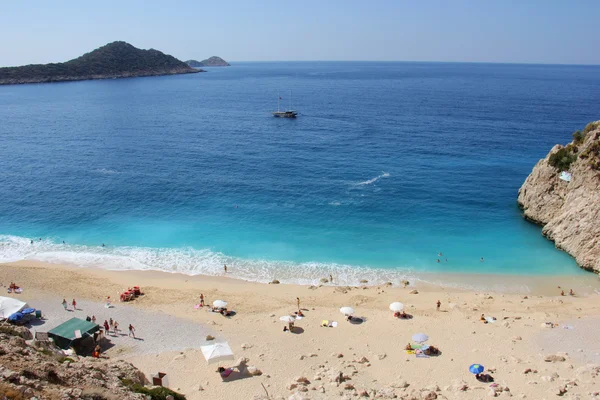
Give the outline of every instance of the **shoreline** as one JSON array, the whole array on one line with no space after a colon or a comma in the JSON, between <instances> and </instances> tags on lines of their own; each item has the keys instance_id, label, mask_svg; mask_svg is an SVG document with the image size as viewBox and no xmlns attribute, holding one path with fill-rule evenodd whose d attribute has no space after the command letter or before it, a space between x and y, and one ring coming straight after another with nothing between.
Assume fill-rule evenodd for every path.
<instances>
[{"instance_id":1,"label":"shoreline","mask_svg":"<svg viewBox=\"0 0 600 400\"><path fill-rule=\"evenodd\" d=\"M357 284L342 283L330 282L325 283L314 280L302 283L281 281L276 285L311 288L332 287L370 287L387 286L391 283L395 287L402 286L402 282L405 278L409 283L408 288L419 286L420 290L435 291L443 290L456 291L484 291L509 294L558 295L558 286L573 290L580 295L585 296L596 294L600 294L600 277L594 273L567 275L519 275L509 274L446 272L442 273L430 272L420 272L409 275L402 275L390 281L372 282L368 281L362 281ZM260 281L248 279L242 276L236 276L235 268L229 267L228 274L187 274L183 272L157 269L115 269L92 266L82 266L72 263L48 262L32 259L20 260L0 263L0 266L16 265L21 266L33 266L49 268L63 268L75 271L82 270L116 273L139 275L143 277L157 276L196 281L213 281L218 284L229 282L263 285L271 285L270 281L264 280Z\"/></svg>"},{"instance_id":2,"label":"shoreline","mask_svg":"<svg viewBox=\"0 0 600 400\"><path fill-rule=\"evenodd\" d=\"M578 354L568 355L565 363L544 363L545 355L585 348L593 349L597 340L594 327L600 316L600 302L591 300L599 294L569 296L543 295L543 290L527 295L501 292L464 290L418 283L407 288L386 285L358 287L332 286L316 287L248 282L228 277L195 276L155 271L115 271L21 261L0 265L0 274L5 284L12 281L24 288L23 293L15 296L34 307L48 310L48 319L38 330L54 327L73 316L73 312L65 312L60 304L63 298L76 298L83 309L75 313L80 318L92 312L100 320L116 317L122 329L134 322L137 335L147 339L139 343L125 336L116 338L105 356L131 362L149 377L160 371L168 374L171 388L186 395L188 400L211 398L233 400L245 393L247 398L264 395L263 384L274 399L286 399L304 386L292 383L299 377L307 377L305 397L315 400L337 398L355 392L395 393L399 398L414 392L418 399L423 390L436 391L439 398L481 399L489 389L489 384L478 383L468 371L469 364L480 363L496 371L493 375L501 387L509 386L513 395L540 399L540 391L554 390L557 384L540 378L557 373L563 379L576 379L579 385L568 389L574 394L586 395L594 386L593 380L584 380L580 372L590 360ZM225 382L215 372L216 366L206 364L198 347L206 343L205 332L213 332L216 342L227 341L237 359L245 357L264 374ZM412 335L419 332L429 334L431 344L441 349L443 355L430 359L418 359L402 350ZM225 300L237 314L230 318L196 307L201 292L209 305L216 299ZM305 319L297 321L295 334L283 332L279 317L297 310L296 297L300 297ZM114 309L104 309L103 303L108 295L117 301L119 292L134 285L140 286L144 295L128 303L113 302ZM399 300L414 318L407 320L394 319L388 305ZM340 306L352 306L364 322L358 325L347 323L339 311ZM341 370L350 377L349 384L337 387L334 380ZM573 326L573 330L542 328L546 322ZM321 328L321 320L338 321L337 328ZM482 313L496 318L495 323L483 324L479 318ZM526 368L538 370L539 374L527 375L522 372ZM465 392L453 388L464 383L471 388ZM442 303L440 312L435 309L438 300ZM224 365L236 365L234 360Z\"/></svg>"}]
</instances>

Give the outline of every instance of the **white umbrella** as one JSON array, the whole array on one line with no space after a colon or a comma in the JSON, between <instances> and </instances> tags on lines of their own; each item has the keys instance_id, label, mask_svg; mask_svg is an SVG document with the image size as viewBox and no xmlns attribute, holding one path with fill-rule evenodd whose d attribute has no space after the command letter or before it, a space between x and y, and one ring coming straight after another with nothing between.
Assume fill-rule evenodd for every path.
<instances>
[{"instance_id":1,"label":"white umbrella","mask_svg":"<svg viewBox=\"0 0 600 400\"><path fill-rule=\"evenodd\" d=\"M340 312L347 316L349 315L353 315L355 312L355 310L351 307L349 307L345 306L347 307L342 307L340 308Z\"/></svg>"},{"instance_id":2,"label":"white umbrella","mask_svg":"<svg viewBox=\"0 0 600 400\"><path fill-rule=\"evenodd\" d=\"M205 358L209 364L218 363L225 360L233 360L234 358L233 352L227 342L217 343L209 345L201 346L201 350Z\"/></svg>"},{"instance_id":3,"label":"white umbrella","mask_svg":"<svg viewBox=\"0 0 600 400\"><path fill-rule=\"evenodd\" d=\"M226 308L226 307L228 303L222 300L216 300L213 302L213 306L217 308Z\"/></svg>"},{"instance_id":4,"label":"white umbrella","mask_svg":"<svg viewBox=\"0 0 600 400\"><path fill-rule=\"evenodd\" d=\"M417 333L412 336L412 340L415 342L420 343L426 342L429 338L426 334L421 333Z\"/></svg>"},{"instance_id":5,"label":"white umbrella","mask_svg":"<svg viewBox=\"0 0 600 400\"><path fill-rule=\"evenodd\" d=\"M296 318L288 315L289 316L284 316L280 317L280 320L287 323L291 323L295 322Z\"/></svg>"},{"instance_id":6,"label":"white umbrella","mask_svg":"<svg viewBox=\"0 0 600 400\"><path fill-rule=\"evenodd\" d=\"M404 304L400 302L392 302L389 307L391 311L395 312L399 312L403 310L404 308Z\"/></svg>"}]
</instances>

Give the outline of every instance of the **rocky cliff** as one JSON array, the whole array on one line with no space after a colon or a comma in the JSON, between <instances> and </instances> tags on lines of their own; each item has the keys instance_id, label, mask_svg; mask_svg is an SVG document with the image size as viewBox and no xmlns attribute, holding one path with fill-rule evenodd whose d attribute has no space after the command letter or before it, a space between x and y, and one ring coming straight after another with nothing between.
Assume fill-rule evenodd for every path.
<instances>
[{"instance_id":1,"label":"rocky cliff","mask_svg":"<svg viewBox=\"0 0 600 400\"><path fill-rule=\"evenodd\" d=\"M537 163L519 191L518 204L523 210L525 218L543 226L542 234L554 242L556 246L572 255L583 269L600 273L600 120L587 125L583 132L578 131L573 134L574 140L566 146L558 145L554 146L548 155ZM567 171L571 176L570 182L560 179L562 171Z\"/></svg>"},{"instance_id":2,"label":"rocky cliff","mask_svg":"<svg viewBox=\"0 0 600 400\"><path fill-rule=\"evenodd\" d=\"M186 398L181 395L161 387L151 389L145 386L147 382L145 376L130 363L102 358L81 357L75 356L65 357L52 342L34 341L29 329L3 324L0 328L0 399L21 400L58 400L140 400L173 398L178 400Z\"/></svg>"},{"instance_id":3,"label":"rocky cliff","mask_svg":"<svg viewBox=\"0 0 600 400\"><path fill-rule=\"evenodd\" d=\"M125 42L117 41L106 45L75 59L62 63L42 64L0 68L0 85L7 84L37 83L103 79L181 74L202 72L200 70L192 68L185 63L171 56L154 49L145 50L139 49Z\"/></svg>"}]
</instances>

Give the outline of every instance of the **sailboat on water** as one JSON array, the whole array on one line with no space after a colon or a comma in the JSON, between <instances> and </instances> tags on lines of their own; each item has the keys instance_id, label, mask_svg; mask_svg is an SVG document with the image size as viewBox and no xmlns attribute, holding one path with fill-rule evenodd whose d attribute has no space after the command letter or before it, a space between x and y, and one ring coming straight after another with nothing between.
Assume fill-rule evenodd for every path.
<instances>
[{"instance_id":1,"label":"sailboat on water","mask_svg":"<svg viewBox=\"0 0 600 400\"><path fill-rule=\"evenodd\" d=\"M287 118L296 118L298 113L291 108L291 100L292 96L290 90L289 106L288 110L284 111L280 111L280 101L283 99L278 95L278 107L277 111L272 112L272 113L274 117Z\"/></svg>"}]
</instances>

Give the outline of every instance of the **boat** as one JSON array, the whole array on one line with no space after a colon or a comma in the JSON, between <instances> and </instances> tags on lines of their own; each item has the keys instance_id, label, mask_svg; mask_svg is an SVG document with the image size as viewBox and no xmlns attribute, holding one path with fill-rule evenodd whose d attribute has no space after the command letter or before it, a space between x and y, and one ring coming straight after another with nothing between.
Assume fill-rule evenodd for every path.
<instances>
[{"instance_id":1,"label":"boat","mask_svg":"<svg viewBox=\"0 0 600 400\"><path fill-rule=\"evenodd\" d=\"M281 111L280 108L280 100L283 100L282 99L278 94L278 110L273 112L272 113L274 117L285 118L296 118L298 114L296 111L291 109L291 90L290 92L290 96L289 105L290 103L289 109L285 111Z\"/></svg>"}]
</instances>

